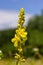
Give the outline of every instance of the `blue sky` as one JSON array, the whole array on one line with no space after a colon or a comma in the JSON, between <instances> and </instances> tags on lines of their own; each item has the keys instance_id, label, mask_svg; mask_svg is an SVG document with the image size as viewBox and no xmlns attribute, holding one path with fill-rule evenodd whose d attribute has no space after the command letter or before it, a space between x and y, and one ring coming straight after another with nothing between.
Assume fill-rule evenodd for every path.
<instances>
[{"instance_id":1,"label":"blue sky","mask_svg":"<svg viewBox=\"0 0 43 65\"><path fill-rule=\"evenodd\" d=\"M43 0L0 0L0 27L1 31L3 29L9 28L13 28L17 26L18 15L20 8L24 8L25 10L25 25L27 22L27 20L31 19L29 18L36 14L41 14L41 10L43 9Z\"/></svg>"},{"instance_id":2,"label":"blue sky","mask_svg":"<svg viewBox=\"0 0 43 65\"><path fill-rule=\"evenodd\" d=\"M40 14L42 9L43 9L43 0L0 0L0 9L10 10L14 10L19 11L19 9L23 7L25 10L27 12L33 15L36 14Z\"/></svg>"}]
</instances>

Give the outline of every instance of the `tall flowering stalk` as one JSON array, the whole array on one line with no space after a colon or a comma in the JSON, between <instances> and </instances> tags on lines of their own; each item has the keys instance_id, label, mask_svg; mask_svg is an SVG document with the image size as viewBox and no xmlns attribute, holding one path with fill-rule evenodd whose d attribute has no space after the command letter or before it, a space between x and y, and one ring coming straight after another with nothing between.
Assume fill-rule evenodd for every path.
<instances>
[{"instance_id":1,"label":"tall flowering stalk","mask_svg":"<svg viewBox=\"0 0 43 65\"><path fill-rule=\"evenodd\" d=\"M15 55L15 57L17 60L17 61L16 65L20 65L21 60L22 61L25 61L23 54L23 48L25 45L25 41L27 40L27 36L26 27L23 27L23 25L25 20L25 16L24 13L25 15L24 10L22 7L20 10L19 16L17 17L19 17L18 22L16 33L14 37L14 38L11 39L11 40L14 44L14 46L17 50L18 51Z\"/></svg>"}]
</instances>

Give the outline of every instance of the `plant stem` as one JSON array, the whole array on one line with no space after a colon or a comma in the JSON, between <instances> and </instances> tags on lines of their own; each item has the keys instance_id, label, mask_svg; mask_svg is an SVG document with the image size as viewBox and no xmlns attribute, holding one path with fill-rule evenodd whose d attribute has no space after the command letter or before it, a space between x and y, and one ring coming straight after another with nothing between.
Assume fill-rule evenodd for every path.
<instances>
[{"instance_id":1,"label":"plant stem","mask_svg":"<svg viewBox=\"0 0 43 65\"><path fill-rule=\"evenodd\" d=\"M16 63L16 65L21 65L21 63L19 59L18 59Z\"/></svg>"}]
</instances>

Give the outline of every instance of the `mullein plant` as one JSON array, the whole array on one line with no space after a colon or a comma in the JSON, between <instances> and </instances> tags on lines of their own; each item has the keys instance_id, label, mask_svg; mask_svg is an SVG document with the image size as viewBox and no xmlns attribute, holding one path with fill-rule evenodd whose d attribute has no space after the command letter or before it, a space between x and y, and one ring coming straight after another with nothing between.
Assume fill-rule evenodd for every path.
<instances>
[{"instance_id":1,"label":"mullein plant","mask_svg":"<svg viewBox=\"0 0 43 65\"><path fill-rule=\"evenodd\" d=\"M16 31L16 35L15 33L14 38L11 39L11 42L14 43L14 46L18 52L15 54L15 59L17 59L16 65L21 65L22 60L24 63L25 60L23 55L24 49L23 49L25 45L25 41L27 40L27 36L26 27L24 26L23 28L23 25L25 21L25 15L24 10L25 9L21 8L20 11L18 18L19 16L18 21L18 23Z\"/></svg>"}]
</instances>

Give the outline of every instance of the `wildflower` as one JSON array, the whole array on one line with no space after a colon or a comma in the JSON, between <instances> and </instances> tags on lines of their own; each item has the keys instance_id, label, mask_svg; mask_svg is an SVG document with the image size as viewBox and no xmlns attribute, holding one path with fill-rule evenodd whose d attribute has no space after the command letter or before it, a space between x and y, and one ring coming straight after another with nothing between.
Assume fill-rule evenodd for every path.
<instances>
[{"instance_id":1,"label":"wildflower","mask_svg":"<svg viewBox=\"0 0 43 65\"><path fill-rule=\"evenodd\" d=\"M15 47L18 47L18 42L20 42L20 39L15 33L15 37L10 40L13 42Z\"/></svg>"},{"instance_id":2,"label":"wildflower","mask_svg":"<svg viewBox=\"0 0 43 65\"><path fill-rule=\"evenodd\" d=\"M24 50L22 48L18 48L18 51L21 52Z\"/></svg>"},{"instance_id":3,"label":"wildflower","mask_svg":"<svg viewBox=\"0 0 43 65\"><path fill-rule=\"evenodd\" d=\"M23 59L20 61L24 62L27 60Z\"/></svg>"},{"instance_id":4,"label":"wildflower","mask_svg":"<svg viewBox=\"0 0 43 65\"><path fill-rule=\"evenodd\" d=\"M23 38L25 38L27 34L28 33L21 30L21 32L19 32L19 35Z\"/></svg>"},{"instance_id":5,"label":"wildflower","mask_svg":"<svg viewBox=\"0 0 43 65\"><path fill-rule=\"evenodd\" d=\"M15 34L15 35L14 39L13 37L11 41L13 42L17 42L21 39Z\"/></svg>"},{"instance_id":6,"label":"wildflower","mask_svg":"<svg viewBox=\"0 0 43 65\"><path fill-rule=\"evenodd\" d=\"M18 59L18 56L15 56L15 59Z\"/></svg>"},{"instance_id":7,"label":"wildflower","mask_svg":"<svg viewBox=\"0 0 43 65\"><path fill-rule=\"evenodd\" d=\"M14 47L18 47L18 43L16 41L14 44Z\"/></svg>"},{"instance_id":8,"label":"wildflower","mask_svg":"<svg viewBox=\"0 0 43 65\"><path fill-rule=\"evenodd\" d=\"M19 24L16 26L21 27L21 25Z\"/></svg>"},{"instance_id":9,"label":"wildflower","mask_svg":"<svg viewBox=\"0 0 43 65\"><path fill-rule=\"evenodd\" d=\"M21 57L19 56L15 56L15 59L19 59Z\"/></svg>"},{"instance_id":10,"label":"wildflower","mask_svg":"<svg viewBox=\"0 0 43 65\"><path fill-rule=\"evenodd\" d=\"M22 8L21 10L20 8L20 14L21 12L23 16L24 12L24 8Z\"/></svg>"},{"instance_id":11,"label":"wildflower","mask_svg":"<svg viewBox=\"0 0 43 65\"><path fill-rule=\"evenodd\" d=\"M25 45L25 41L27 40L27 36L26 27L23 27L23 24L25 20L25 18L24 20L25 16L24 13L25 15L24 10L25 9L21 8L20 11L18 22L18 26L17 24L18 27L16 31L16 33L14 37L14 39L13 37L11 41L14 43L14 48L15 46L18 52L17 54L16 52L15 58L18 59L17 64L17 65L21 65L19 63L19 61L23 61L24 63L25 59L23 57L23 47L21 47Z\"/></svg>"},{"instance_id":12,"label":"wildflower","mask_svg":"<svg viewBox=\"0 0 43 65\"><path fill-rule=\"evenodd\" d=\"M20 57L20 55L16 53L15 58L15 59L19 59Z\"/></svg>"},{"instance_id":13,"label":"wildflower","mask_svg":"<svg viewBox=\"0 0 43 65\"><path fill-rule=\"evenodd\" d=\"M16 29L16 33L17 33L23 38L25 38L27 35L27 31L26 33L24 28L21 29L17 30Z\"/></svg>"}]
</instances>

